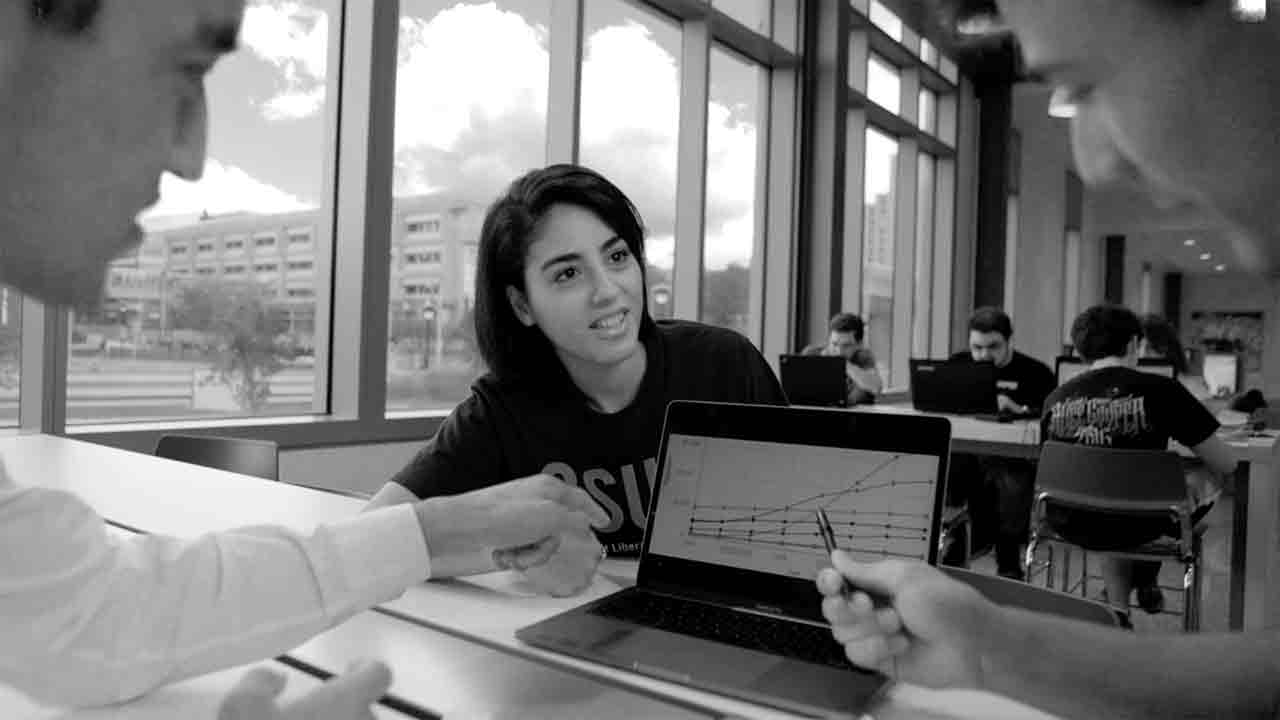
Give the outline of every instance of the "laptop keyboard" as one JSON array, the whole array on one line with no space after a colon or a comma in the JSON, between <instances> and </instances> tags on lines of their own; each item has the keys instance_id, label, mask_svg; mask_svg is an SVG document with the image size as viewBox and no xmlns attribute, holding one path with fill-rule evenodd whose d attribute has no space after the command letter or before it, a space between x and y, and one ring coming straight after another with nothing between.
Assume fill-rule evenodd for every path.
<instances>
[{"instance_id":1,"label":"laptop keyboard","mask_svg":"<svg viewBox=\"0 0 1280 720\"><path fill-rule=\"evenodd\" d=\"M633 592L620 595L593 608L592 613L654 628L822 665L845 669L854 668L845 656L843 647L836 643L828 627L787 621L698 602L640 592Z\"/></svg>"}]
</instances>

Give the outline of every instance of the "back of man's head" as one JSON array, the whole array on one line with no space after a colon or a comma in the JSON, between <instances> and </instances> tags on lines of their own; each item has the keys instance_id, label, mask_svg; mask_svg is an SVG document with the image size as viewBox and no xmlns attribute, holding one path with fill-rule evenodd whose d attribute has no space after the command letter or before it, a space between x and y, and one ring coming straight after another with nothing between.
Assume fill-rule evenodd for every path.
<instances>
[{"instance_id":1,"label":"back of man's head","mask_svg":"<svg viewBox=\"0 0 1280 720\"><path fill-rule=\"evenodd\" d=\"M855 341L861 343L864 337L865 329L864 321L857 315L850 313L839 313L831 318L829 325L829 331L835 333L852 333Z\"/></svg>"},{"instance_id":2,"label":"back of man's head","mask_svg":"<svg viewBox=\"0 0 1280 720\"><path fill-rule=\"evenodd\" d=\"M102 0L31 0L31 14L35 21L47 27L71 34L78 34L90 28L99 11Z\"/></svg>"},{"instance_id":3,"label":"back of man's head","mask_svg":"<svg viewBox=\"0 0 1280 720\"><path fill-rule=\"evenodd\" d=\"M987 306L976 309L969 320L969 330L981 333L998 333L1008 340L1013 336L1013 329L1011 320L1007 314L998 308L991 306Z\"/></svg>"},{"instance_id":4,"label":"back of man's head","mask_svg":"<svg viewBox=\"0 0 1280 720\"><path fill-rule=\"evenodd\" d=\"M1093 362L1110 357L1123 357L1128 354L1134 340L1141 336L1141 323L1137 315L1127 308L1119 305L1106 304L1094 306L1086 310L1077 317L1072 326L1072 340L1077 350L1086 362Z\"/></svg>"}]
</instances>

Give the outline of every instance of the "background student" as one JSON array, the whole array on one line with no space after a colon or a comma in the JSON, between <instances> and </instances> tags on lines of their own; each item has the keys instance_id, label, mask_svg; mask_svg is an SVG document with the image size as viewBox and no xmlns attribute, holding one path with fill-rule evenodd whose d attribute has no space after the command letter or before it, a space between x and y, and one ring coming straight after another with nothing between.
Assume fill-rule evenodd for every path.
<instances>
[{"instance_id":1,"label":"background student","mask_svg":"<svg viewBox=\"0 0 1280 720\"><path fill-rule=\"evenodd\" d=\"M1021 550L1029 535L1029 521L1034 485L1035 463L1024 459L980 456L975 461L964 455L958 457L952 474L954 489L949 491L953 501L964 498L973 519L976 546L981 547L993 534L998 573L1002 576L1015 579L1023 579ZM983 307L976 310L969 319L968 350L955 353L950 360L957 362L990 362L996 367L997 387L997 405L1000 412L1017 415L1038 414L1046 398L1056 384L1053 372L1043 363L1012 348L1013 327L1009 316L998 308Z\"/></svg>"},{"instance_id":2,"label":"background student","mask_svg":"<svg viewBox=\"0 0 1280 720\"><path fill-rule=\"evenodd\" d=\"M1233 471L1236 464L1224 442L1216 435L1219 425L1211 413L1176 380L1136 370L1142 327L1138 317L1124 306L1102 305L1086 309L1073 323L1072 338L1077 351L1091 368L1055 390L1046 401L1041 437L1045 440L1114 448L1165 450L1172 438L1192 450L1217 477ZM1127 518L1119 521L1104 512L1060 511L1047 518L1063 536L1087 548L1103 550L1139 547L1164 535L1178 536L1178 527L1166 519L1143 521ZM1100 562L1108 602L1119 611L1128 625L1129 594L1134 589L1139 606L1150 613L1160 612L1165 604L1157 580L1160 563L1102 556ZM1195 493L1199 506L1192 518L1198 521L1208 510L1217 494L1198 487Z\"/></svg>"},{"instance_id":3,"label":"background student","mask_svg":"<svg viewBox=\"0 0 1280 720\"><path fill-rule=\"evenodd\" d=\"M116 703L185 677L278 655L351 615L429 578L493 569L495 548L502 562L528 564L554 559L556 571L581 582L595 571L598 549L559 542L559 538L605 520L586 493L543 476L454 497L443 497L325 524L307 535L272 526L235 529L186 540L161 535L111 536L94 510L70 493L24 486L0 465L0 681L45 703L78 705ZM142 240L134 218L152 201L162 171L193 181L203 173L207 113L202 79L221 55L234 48L243 9L237 0L0 0L0 281L47 303L84 307L100 301L107 264ZM386 667L374 663L286 708L274 707L280 683L262 670L251 675L227 701L228 714L251 708L253 717L349 718L362 716L390 682Z\"/></svg>"},{"instance_id":4,"label":"background student","mask_svg":"<svg viewBox=\"0 0 1280 720\"><path fill-rule=\"evenodd\" d=\"M952 9L950 24L979 17L985 26L1011 30L1019 42L1027 71L1054 85L1060 101L1075 104L1072 132L1077 166L1087 183L1115 180L1147 186L1169 200L1194 205L1258 241L1274 257L1280 257L1280 172L1280 144L1276 143L1280 109L1280 16L1241 18L1230 0L1074 0L1070 3L1027 0L937 0ZM1273 629L1245 634L1138 635L993 605L970 588L921 563L890 561L862 565L840 551L819 578L824 612L850 659L861 666L882 668L899 679L941 687L983 687L1067 718L1276 718L1280 702L1280 633ZM840 577L887 596L892 607L874 610L869 597L859 592L848 602L840 594Z\"/></svg>"},{"instance_id":5,"label":"background student","mask_svg":"<svg viewBox=\"0 0 1280 720\"><path fill-rule=\"evenodd\" d=\"M680 320L653 321L647 308L643 225L633 205L614 184L587 168L564 164L532 171L513 182L488 210L479 237L475 318L479 348L490 371L472 385L472 394L455 408L432 439L370 502L374 506L461 492L537 473L556 474L571 485L581 486L607 511L609 522L598 533L610 554L639 554L664 414L670 400L685 399L784 404L782 388L761 354L745 337L731 330ZM529 578L552 593L576 590L573 586L546 585L541 569Z\"/></svg>"},{"instance_id":6,"label":"background student","mask_svg":"<svg viewBox=\"0 0 1280 720\"><path fill-rule=\"evenodd\" d=\"M883 390L883 382L876 365L876 361L871 349L864 344L865 324L859 316L849 313L838 313L832 317L829 323L829 333L826 342L806 347L802 352L807 355L841 356L845 357L848 399L849 405L874 403L877 397Z\"/></svg>"}]
</instances>

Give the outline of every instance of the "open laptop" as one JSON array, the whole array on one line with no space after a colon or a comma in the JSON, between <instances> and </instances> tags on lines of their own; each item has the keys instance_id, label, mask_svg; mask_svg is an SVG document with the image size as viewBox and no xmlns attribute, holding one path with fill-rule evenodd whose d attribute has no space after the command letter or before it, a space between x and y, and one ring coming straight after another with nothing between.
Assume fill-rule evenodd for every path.
<instances>
[{"instance_id":1,"label":"open laptop","mask_svg":"<svg viewBox=\"0 0 1280 720\"><path fill-rule=\"evenodd\" d=\"M909 360L910 370L910 389L913 405L919 411L926 412L995 417L997 413L997 370L993 363L983 362L932 360L913 358Z\"/></svg>"},{"instance_id":2,"label":"open laptop","mask_svg":"<svg viewBox=\"0 0 1280 720\"><path fill-rule=\"evenodd\" d=\"M823 507L835 527L839 544L864 561L896 556L935 563L940 510L950 442L950 424L945 418L861 413L830 409L676 401L668 407L636 585L520 630L516 636L532 645L798 713L831 717L857 717L884 686L885 677L850 665L823 618L813 578L829 564L814 514Z\"/></svg>"},{"instance_id":3,"label":"open laptop","mask_svg":"<svg viewBox=\"0 0 1280 720\"><path fill-rule=\"evenodd\" d=\"M779 358L780 379L786 396L792 405L844 407L848 403L848 392L845 365L847 361L841 356L782 354Z\"/></svg>"}]
</instances>

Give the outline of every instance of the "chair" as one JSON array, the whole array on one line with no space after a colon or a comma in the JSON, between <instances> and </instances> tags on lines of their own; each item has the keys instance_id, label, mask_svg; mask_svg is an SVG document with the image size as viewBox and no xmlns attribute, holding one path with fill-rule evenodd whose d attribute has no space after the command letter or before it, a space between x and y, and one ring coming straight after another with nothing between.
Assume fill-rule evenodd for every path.
<instances>
[{"instance_id":1,"label":"chair","mask_svg":"<svg viewBox=\"0 0 1280 720\"><path fill-rule=\"evenodd\" d=\"M1042 448L1036 480L1037 488L1033 506L1032 535L1024 557L1028 568L1033 564L1037 547L1040 543L1055 543L1107 556L1140 560L1177 560L1183 563L1183 624L1186 631L1198 630L1200 583L1200 530L1193 526L1182 461L1176 454L1166 451L1105 448L1049 441ZM1055 507L1111 514L1136 520L1168 517L1180 531L1177 538L1161 538L1137 547L1118 549L1100 549L1084 546L1060 535L1046 519L1047 511ZM1088 593L1086 571L1080 584L1082 594ZM1052 562L1051 558L1047 570L1048 584L1052 585Z\"/></svg>"},{"instance_id":2,"label":"chair","mask_svg":"<svg viewBox=\"0 0 1280 720\"><path fill-rule=\"evenodd\" d=\"M1106 604L1061 592L998 576L980 573L957 567L942 566L938 568L954 579L968 584L993 603L1113 627L1121 626L1118 612Z\"/></svg>"},{"instance_id":3,"label":"chair","mask_svg":"<svg viewBox=\"0 0 1280 720\"><path fill-rule=\"evenodd\" d=\"M275 442L231 437L168 434L161 437L157 444L155 452L156 456L257 477L273 481L278 481L278 447Z\"/></svg>"}]
</instances>

